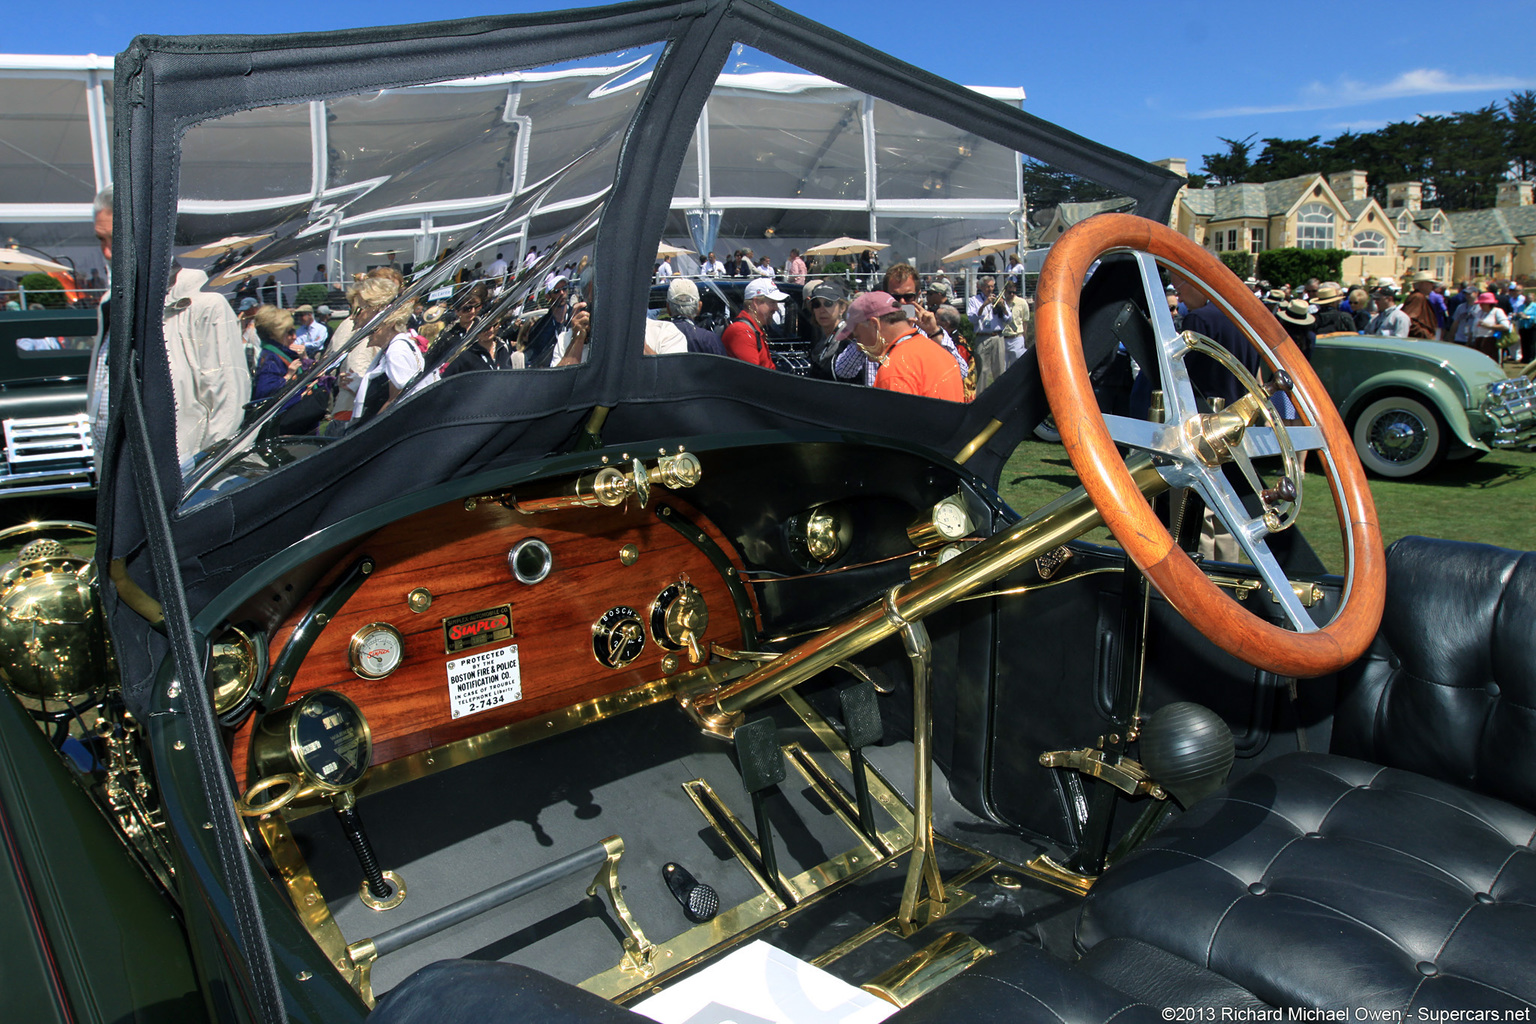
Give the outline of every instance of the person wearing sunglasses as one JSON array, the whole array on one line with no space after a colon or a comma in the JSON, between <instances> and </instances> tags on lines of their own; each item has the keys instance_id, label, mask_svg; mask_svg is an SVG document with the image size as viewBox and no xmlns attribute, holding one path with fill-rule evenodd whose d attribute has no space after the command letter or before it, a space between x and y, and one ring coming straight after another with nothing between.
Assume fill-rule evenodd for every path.
<instances>
[{"instance_id":1,"label":"person wearing sunglasses","mask_svg":"<svg viewBox=\"0 0 1536 1024\"><path fill-rule=\"evenodd\" d=\"M834 364L843 343L835 340L848 306L848 295L842 284L832 279L818 279L807 282L802 295L810 314L810 343L811 376L819 379L832 380L839 379L834 372ZM847 347L857 352L857 348L851 344Z\"/></svg>"}]
</instances>

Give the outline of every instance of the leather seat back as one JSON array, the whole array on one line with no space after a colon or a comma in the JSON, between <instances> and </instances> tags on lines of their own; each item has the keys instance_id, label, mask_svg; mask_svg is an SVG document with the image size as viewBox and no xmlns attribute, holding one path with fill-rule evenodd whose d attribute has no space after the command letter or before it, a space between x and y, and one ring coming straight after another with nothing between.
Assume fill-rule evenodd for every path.
<instances>
[{"instance_id":1,"label":"leather seat back","mask_svg":"<svg viewBox=\"0 0 1536 1024\"><path fill-rule=\"evenodd\" d=\"M1408 536L1388 548L1386 607L1378 636L1365 657L1340 674L1340 696L1331 746L1333 752L1434 777L1536 811L1536 654L1536 555L1481 545Z\"/></svg>"}]
</instances>

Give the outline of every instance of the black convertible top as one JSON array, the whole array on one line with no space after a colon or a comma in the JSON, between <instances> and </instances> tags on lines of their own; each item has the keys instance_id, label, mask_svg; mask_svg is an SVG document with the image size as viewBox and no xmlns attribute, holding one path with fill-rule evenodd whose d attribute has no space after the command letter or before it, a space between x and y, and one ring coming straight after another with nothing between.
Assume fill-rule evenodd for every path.
<instances>
[{"instance_id":1,"label":"black convertible top","mask_svg":"<svg viewBox=\"0 0 1536 1024\"><path fill-rule=\"evenodd\" d=\"M610 7L318 34L137 38L116 62L114 286L111 329L112 411L101 494L102 549L167 605L168 618L195 614L218 590L295 540L402 494L570 449L594 407L612 408L602 435L609 445L723 433L855 430L952 456L994 418L1006 425L968 465L984 478L994 477L1018 439L1046 413L1031 355L971 405L956 405L773 374L715 357L642 358L640 336L652 268L646 250L659 237L695 122L734 44L745 44L804 69L965 129L1131 197L1142 215L1165 220L1182 179L895 59L764 0L643 1ZM444 380L380 419L252 484L178 512L182 482L161 311L176 239L179 140L194 124L242 109L533 67L661 41L666 46L625 134L612 195L596 235L599 314L625 331L580 367L558 373L467 374ZM164 651L119 643L126 692L141 695ZM130 615L108 587L108 610L115 623ZM152 570L145 554L158 545L162 552Z\"/></svg>"}]
</instances>

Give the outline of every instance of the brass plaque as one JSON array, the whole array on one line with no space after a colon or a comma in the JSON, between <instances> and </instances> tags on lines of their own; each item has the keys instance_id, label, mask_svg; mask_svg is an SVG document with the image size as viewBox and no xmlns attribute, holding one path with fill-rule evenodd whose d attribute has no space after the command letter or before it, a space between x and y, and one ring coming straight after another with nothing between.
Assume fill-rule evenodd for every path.
<instances>
[{"instance_id":1,"label":"brass plaque","mask_svg":"<svg viewBox=\"0 0 1536 1024\"><path fill-rule=\"evenodd\" d=\"M445 652L451 654L474 647L509 639L514 636L511 609L509 604L443 619Z\"/></svg>"}]
</instances>

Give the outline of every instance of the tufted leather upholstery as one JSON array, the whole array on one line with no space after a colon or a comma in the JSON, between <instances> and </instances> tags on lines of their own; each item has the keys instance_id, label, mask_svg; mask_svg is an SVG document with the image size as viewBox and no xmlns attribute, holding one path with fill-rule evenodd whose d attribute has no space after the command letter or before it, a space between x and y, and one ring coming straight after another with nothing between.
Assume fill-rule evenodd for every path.
<instances>
[{"instance_id":1,"label":"tufted leather upholstery","mask_svg":"<svg viewBox=\"0 0 1536 1024\"><path fill-rule=\"evenodd\" d=\"M1141 939L1208 968L1276 1006L1383 1009L1521 1007L1536 1003L1536 816L1489 797L1411 773L1326 754L1298 754L1279 759L1193 808L1101 878L1086 900L1078 927L1078 942L1090 947L1113 935Z\"/></svg>"},{"instance_id":2,"label":"tufted leather upholstery","mask_svg":"<svg viewBox=\"0 0 1536 1024\"><path fill-rule=\"evenodd\" d=\"M977 962L957 977L887 1019L888 1024L1033 1024L1152 1024L1162 1019L1152 1006L1137 1000L1035 948L1023 946Z\"/></svg>"},{"instance_id":3,"label":"tufted leather upholstery","mask_svg":"<svg viewBox=\"0 0 1536 1024\"><path fill-rule=\"evenodd\" d=\"M1084 948L1115 938L1147 942L1222 975L1274 1006L1392 1009L1524 1008L1536 1005L1536 658L1536 554L1409 537L1388 551L1387 611L1369 655L1342 675L1332 754L1295 754L1277 759L1197 805L1104 875L1085 901L1076 936Z\"/></svg>"},{"instance_id":4,"label":"tufted leather upholstery","mask_svg":"<svg viewBox=\"0 0 1536 1024\"><path fill-rule=\"evenodd\" d=\"M1536 812L1536 554L1481 545L1413 537L1396 542L1388 552L1388 583L1383 623L1369 654L1340 676L1341 695L1331 750L1378 764L1407 769L1497 796Z\"/></svg>"}]
</instances>

